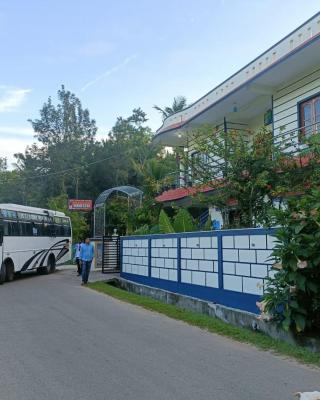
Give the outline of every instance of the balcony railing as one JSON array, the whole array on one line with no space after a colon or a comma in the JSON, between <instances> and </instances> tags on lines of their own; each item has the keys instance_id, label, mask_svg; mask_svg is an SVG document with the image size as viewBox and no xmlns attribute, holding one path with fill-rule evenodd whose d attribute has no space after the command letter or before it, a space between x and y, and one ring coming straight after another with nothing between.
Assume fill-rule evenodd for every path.
<instances>
[{"instance_id":1,"label":"balcony railing","mask_svg":"<svg viewBox=\"0 0 320 400\"><path fill-rule=\"evenodd\" d=\"M281 131L274 136L274 142L280 152L289 156L304 156L308 154L309 148L307 143L309 138L316 134L320 134L320 122L306 126L297 128L287 131ZM164 182L165 182L160 191L160 192L183 187L190 187L204 183L200 181L199 176L200 174L195 171L192 162L192 156L191 159L190 164L186 169L182 169L171 172L165 177ZM203 165L212 164L212 175L219 179L224 176L218 176L215 172L219 169L221 172L221 166L215 167L219 162L219 160L215 159L214 155L210 156L204 155L203 160ZM240 127L237 129L231 128L231 130L245 130ZM201 163L197 163L198 169ZM192 154L200 154L196 152ZM230 123L228 126L232 126Z\"/></svg>"},{"instance_id":2,"label":"balcony railing","mask_svg":"<svg viewBox=\"0 0 320 400\"><path fill-rule=\"evenodd\" d=\"M319 122L305 126L296 128L286 131L280 131L274 135L274 142L278 149L285 154L292 155L298 155L302 152L308 152L308 141L312 136L320 133L320 122Z\"/></svg>"}]
</instances>

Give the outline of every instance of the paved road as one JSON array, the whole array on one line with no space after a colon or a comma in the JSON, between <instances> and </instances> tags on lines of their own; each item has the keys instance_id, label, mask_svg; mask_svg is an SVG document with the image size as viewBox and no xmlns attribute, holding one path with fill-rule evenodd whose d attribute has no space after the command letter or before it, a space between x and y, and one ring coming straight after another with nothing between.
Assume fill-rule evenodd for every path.
<instances>
[{"instance_id":1,"label":"paved road","mask_svg":"<svg viewBox=\"0 0 320 400\"><path fill-rule=\"evenodd\" d=\"M0 287L0 400L193 400L239 400L279 400L292 399L292 392L320 389L320 371L312 369L219 337L170 319L118 301L80 286L73 272L69 270L51 275L22 279Z\"/></svg>"}]
</instances>

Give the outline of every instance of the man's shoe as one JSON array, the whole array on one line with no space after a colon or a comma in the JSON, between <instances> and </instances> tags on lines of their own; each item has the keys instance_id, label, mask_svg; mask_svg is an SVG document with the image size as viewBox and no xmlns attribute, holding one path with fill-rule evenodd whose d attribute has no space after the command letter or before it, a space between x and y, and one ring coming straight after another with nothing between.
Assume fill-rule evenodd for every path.
<instances>
[{"instance_id":1,"label":"man's shoe","mask_svg":"<svg viewBox=\"0 0 320 400\"><path fill-rule=\"evenodd\" d=\"M86 284L84 283L83 281L81 284L82 286Z\"/></svg>"}]
</instances>

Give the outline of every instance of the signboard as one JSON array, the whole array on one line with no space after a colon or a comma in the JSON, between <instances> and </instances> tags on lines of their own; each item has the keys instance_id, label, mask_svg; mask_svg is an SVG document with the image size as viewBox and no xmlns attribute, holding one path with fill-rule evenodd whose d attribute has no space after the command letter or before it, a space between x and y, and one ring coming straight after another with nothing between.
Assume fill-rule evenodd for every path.
<instances>
[{"instance_id":1,"label":"signboard","mask_svg":"<svg viewBox=\"0 0 320 400\"><path fill-rule=\"evenodd\" d=\"M91 211L93 206L92 201L93 200L85 200L73 199L69 199L68 202L68 207L69 211L79 211L86 212Z\"/></svg>"}]
</instances>

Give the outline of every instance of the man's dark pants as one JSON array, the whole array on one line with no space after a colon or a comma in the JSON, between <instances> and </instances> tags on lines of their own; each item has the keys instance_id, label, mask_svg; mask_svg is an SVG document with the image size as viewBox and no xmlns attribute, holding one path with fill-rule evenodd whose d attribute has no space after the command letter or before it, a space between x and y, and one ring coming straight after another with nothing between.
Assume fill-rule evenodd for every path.
<instances>
[{"instance_id":1,"label":"man's dark pants","mask_svg":"<svg viewBox=\"0 0 320 400\"><path fill-rule=\"evenodd\" d=\"M86 284L88 281L92 260L90 261L82 261L82 282Z\"/></svg>"},{"instance_id":2,"label":"man's dark pants","mask_svg":"<svg viewBox=\"0 0 320 400\"><path fill-rule=\"evenodd\" d=\"M76 259L77 271L78 275L81 275L81 262L80 258L77 257Z\"/></svg>"}]
</instances>

